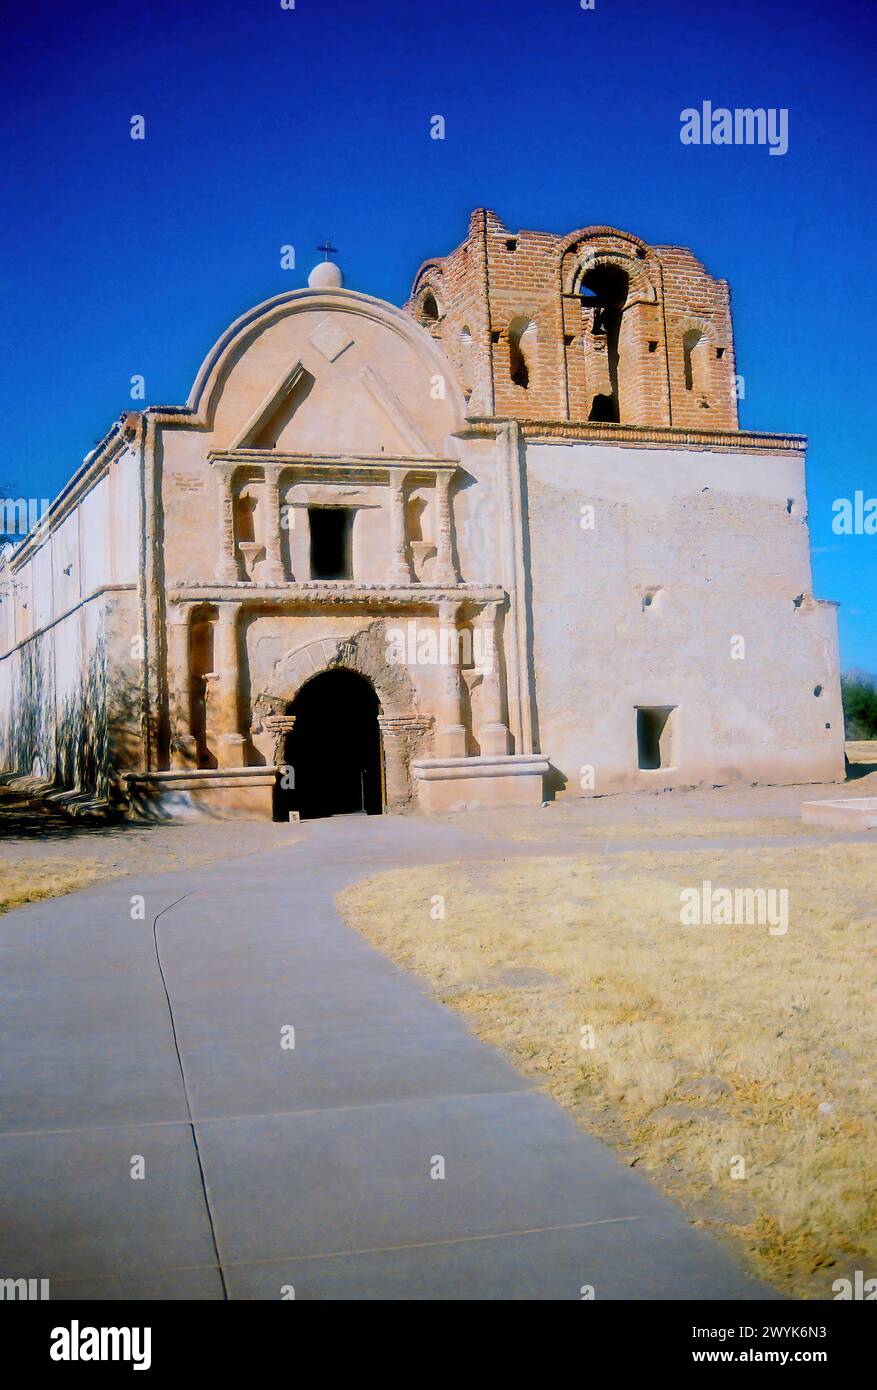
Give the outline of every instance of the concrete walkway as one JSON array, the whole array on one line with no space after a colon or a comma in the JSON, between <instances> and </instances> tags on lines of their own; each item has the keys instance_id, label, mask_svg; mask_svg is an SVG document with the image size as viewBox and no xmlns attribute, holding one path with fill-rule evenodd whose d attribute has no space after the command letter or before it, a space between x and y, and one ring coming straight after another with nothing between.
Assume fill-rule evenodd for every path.
<instances>
[{"instance_id":1,"label":"concrete walkway","mask_svg":"<svg viewBox=\"0 0 877 1390\"><path fill-rule=\"evenodd\" d=\"M771 1297L640 1177L584 1132L495 1052L338 918L331 900L339 888L385 866L497 855L497 845L445 824L394 818L346 818L313 824L299 843L225 864L138 880L131 877L0 917L0 1277L49 1277L53 1300L91 1298L280 1299L291 1285L298 1299L579 1299L583 1285L593 1285L598 1299ZM281 1048L282 1029L295 1027L295 1050ZM145 920L131 916L138 893L146 898ZM445 1179L430 1177L437 1156L444 1159ZM138 1155L146 1168L144 1181L130 1176Z\"/></svg>"}]
</instances>

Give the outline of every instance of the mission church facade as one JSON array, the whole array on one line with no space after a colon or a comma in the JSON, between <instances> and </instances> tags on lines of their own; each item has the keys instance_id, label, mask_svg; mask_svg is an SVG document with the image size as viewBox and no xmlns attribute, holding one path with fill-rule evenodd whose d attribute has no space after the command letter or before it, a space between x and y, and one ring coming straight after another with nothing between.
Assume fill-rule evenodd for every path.
<instances>
[{"instance_id":1,"label":"mission church facade","mask_svg":"<svg viewBox=\"0 0 877 1390\"><path fill-rule=\"evenodd\" d=\"M335 263L317 265L306 288L273 297L234 321L205 359L186 406L127 412L91 454L26 539L0 562L0 757L3 767L145 810L174 814L309 816L356 811L424 811L725 782L826 782L844 776L835 606L813 597L802 437L741 431L728 284L712 278L691 252L597 225L564 235L508 230L493 212L478 209L458 249L422 264L403 310L346 287Z\"/></svg>"}]
</instances>

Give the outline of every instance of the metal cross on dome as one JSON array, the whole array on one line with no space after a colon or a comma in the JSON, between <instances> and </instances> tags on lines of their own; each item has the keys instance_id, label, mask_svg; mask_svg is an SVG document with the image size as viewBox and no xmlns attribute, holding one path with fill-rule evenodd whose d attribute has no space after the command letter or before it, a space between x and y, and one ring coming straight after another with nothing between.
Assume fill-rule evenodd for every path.
<instances>
[{"instance_id":1,"label":"metal cross on dome","mask_svg":"<svg viewBox=\"0 0 877 1390\"><path fill-rule=\"evenodd\" d=\"M332 255L338 254L338 250L331 243L328 239L322 244L317 246L317 250L324 253L324 260L329 260Z\"/></svg>"}]
</instances>

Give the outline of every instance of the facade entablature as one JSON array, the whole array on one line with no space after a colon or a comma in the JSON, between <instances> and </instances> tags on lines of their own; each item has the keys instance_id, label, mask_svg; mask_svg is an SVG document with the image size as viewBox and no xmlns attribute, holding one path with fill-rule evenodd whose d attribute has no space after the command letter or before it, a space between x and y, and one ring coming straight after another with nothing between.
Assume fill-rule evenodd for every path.
<instances>
[{"instance_id":1,"label":"facade entablature","mask_svg":"<svg viewBox=\"0 0 877 1390\"><path fill-rule=\"evenodd\" d=\"M269 585L241 582L226 584L200 580L182 582L169 591L168 599L180 612L187 611L194 605L225 603L230 604L297 606L309 607L322 605L363 606L383 613L394 609L431 608L447 602L478 607L488 604L506 605L508 596L502 585L460 584L442 586L410 583L406 585L361 584L353 582L292 582L281 585Z\"/></svg>"},{"instance_id":2,"label":"facade entablature","mask_svg":"<svg viewBox=\"0 0 877 1390\"><path fill-rule=\"evenodd\" d=\"M399 584L425 583L446 587L459 583L455 546L452 490L459 464L454 458L357 455L276 454L272 451L232 450L208 456L216 477L219 512L219 553L216 577L223 584L242 582L272 585L314 581Z\"/></svg>"}]
</instances>

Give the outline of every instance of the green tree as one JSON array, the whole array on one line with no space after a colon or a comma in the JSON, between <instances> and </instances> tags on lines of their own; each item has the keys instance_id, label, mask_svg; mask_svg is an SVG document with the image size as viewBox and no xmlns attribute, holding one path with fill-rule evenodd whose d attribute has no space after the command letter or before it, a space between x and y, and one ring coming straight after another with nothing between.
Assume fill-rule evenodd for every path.
<instances>
[{"instance_id":1,"label":"green tree","mask_svg":"<svg viewBox=\"0 0 877 1390\"><path fill-rule=\"evenodd\" d=\"M866 678L858 677L843 677L841 682L845 720L846 736L850 739L877 739L877 685Z\"/></svg>"}]
</instances>

